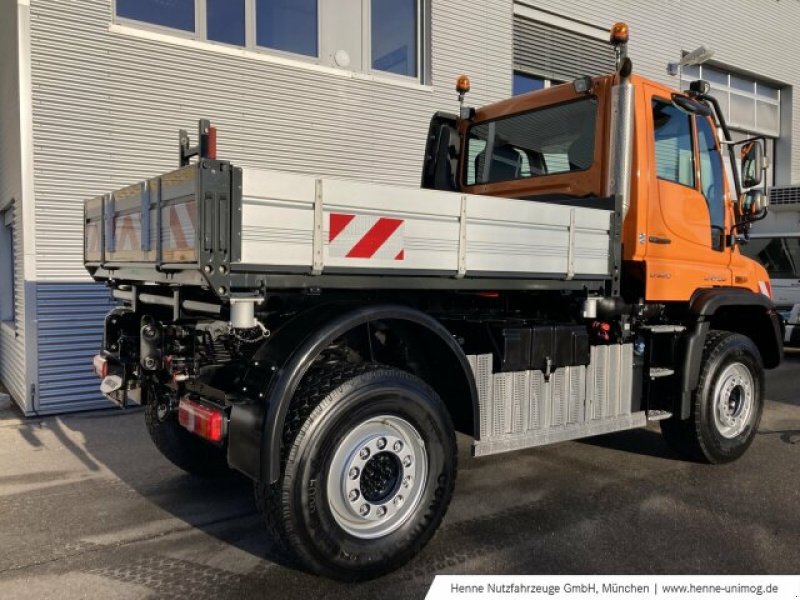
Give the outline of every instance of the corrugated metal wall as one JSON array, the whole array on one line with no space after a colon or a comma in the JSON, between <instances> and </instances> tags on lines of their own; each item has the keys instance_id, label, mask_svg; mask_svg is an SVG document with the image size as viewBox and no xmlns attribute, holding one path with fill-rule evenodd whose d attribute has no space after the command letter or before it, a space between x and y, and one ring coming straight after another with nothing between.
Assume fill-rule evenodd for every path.
<instances>
[{"instance_id":1,"label":"corrugated metal wall","mask_svg":"<svg viewBox=\"0 0 800 600\"><path fill-rule=\"evenodd\" d=\"M2 143L0 154L0 206L4 206L10 199L15 199L14 208L15 300L15 323L0 323L0 378L17 402L23 404L26 397L25 366L25 323L23 253L23 234L21 202L21 162L20 127L17 35L16 0L0 0L0 88L0 139Z\"/></svg>"},{"instance_id":2,"label":"corrugated metal wall","mask_svg":"<svg viewBox=\"0 0 800 600\"><path fill-rule=\"evenodd\" d=\"M470 101L477 105L501 99L510 93L512 70L512 0L432 0L432 86L411 86L328 73L142 38L109 30L112 9L109 0L70 2L31 0L31 32L36 182L37 296L40 364L38 392L40 410L53 411L95 406L97 382L88 377L90 350L98 348L104 288L72 284L89 281L82 265L82 200L175 167L177 128L193 128L200 116L209 118L219 126L219 154L239 164L418 186L428 121L434 110L457 110L454 78L466 71L474 80Z\"/></svg>"},{"instance_id":3,"label":"corrugated metal wall","mask_svg":"<svg viewBox=\"0 0 800 600\"><path fill-rule=\"evenodd\" d=\"M112 306L107 288L91 283L40 283L36 284L37 327L39 346L39 368L38 372L37 411L41 414L73 410L77 407L84 409L109 405L107 401L98 394L98 380L92 371L92 358L98 351L102 342L102 329L98 326Z\"/></svg>"},{"instance_id":4,"label":"corrugated metal wall","mask_svg":"<svg viewBox=\"0 0 800 600\"><path fill-rule=\"evenodd\" d=\"M731 69L744 71L791 86L800 87L800 70L797 59L800 54L800 38L797 34L800 23L800 2L755 2L751 0L711 0L701 3L684 0L653 0L646 2L633 2L629 0L600 0L592 2L576 2L572 0L516 0L520 3L594 25L608 27L616 21L626 21L630 26L630 54L636 72L669 85L677 85L676 79L666 74L666 63L679 60L682 51L691 51L703 44L716 51L713 60ZM800 94L794 92L791 104L794 117L793 132L781 132L791 136L791 169L785 176L792 182L800 182Z\"/></svg>"}]
</instances>

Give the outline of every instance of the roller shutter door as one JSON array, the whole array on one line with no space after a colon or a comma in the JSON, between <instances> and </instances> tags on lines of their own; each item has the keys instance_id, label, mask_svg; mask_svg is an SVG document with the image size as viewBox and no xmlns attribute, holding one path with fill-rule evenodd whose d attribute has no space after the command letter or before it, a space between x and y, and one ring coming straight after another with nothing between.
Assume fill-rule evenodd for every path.
<instances>
[{"instance_id":1,"label":"roller shutter door","mask_svg":"<svg viewBox=\"0 0 800 600\"><path fill-rule=\"evenodd\" d=\"M586 75L600 75L614 70L614 52L610 43L516 15L514 19L514 66L515 70L529 73L545 79L565 81Z\"/></svg>"}]
</instances>

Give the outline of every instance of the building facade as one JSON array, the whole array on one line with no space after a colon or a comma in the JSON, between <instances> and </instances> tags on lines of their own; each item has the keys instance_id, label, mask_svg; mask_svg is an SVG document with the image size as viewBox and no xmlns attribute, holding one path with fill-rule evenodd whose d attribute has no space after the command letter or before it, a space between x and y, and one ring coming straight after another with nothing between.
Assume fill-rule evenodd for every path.
<instances>
[{"instance_id":1,"label":"building facade","mask_svg":"<svg viewBox=\"0 0 800 600\"><path fill-rule=\"evenodd\" d=\"M699 75L711 81L738 135L760 134L770 138L774 183L786 189L800 179L800 128L791 117L800 110L800 68L793 60L800 52L794 24L800 24L800 2L710 0L701 6L684 0L574 2L570 0L126 0L0 0L0 244L0 378L26 414L44 414L106 406L89 366L100 343L100 323L110 304L106 288L93 283L82 268L82 204L88 198L176 167L178 130L207 117L219 127L219 155L239 165L418 186L428 120L435 110L455 110L454 79L465 72L473 79L469 103L479 105L583 75L609 71L614 61L606 39L611 22L624 19L631 27L630 53L637 73L678 86L680 80L667 74L666 65L702 44L714 50L712 61L681 73L685 81Z\"/></svg>"}]
</instances>

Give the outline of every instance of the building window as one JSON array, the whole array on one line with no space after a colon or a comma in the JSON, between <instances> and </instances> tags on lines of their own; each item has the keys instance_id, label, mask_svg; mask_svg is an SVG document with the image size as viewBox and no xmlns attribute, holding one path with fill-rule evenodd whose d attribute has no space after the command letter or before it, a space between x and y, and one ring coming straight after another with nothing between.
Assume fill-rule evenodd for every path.
<instances>
[{"instance_id":1,"label":"building window","mask_svg":"<svg viewBox=\"0 0 800 600\"><path fill-rule=\"evenodd\" d=\"M512 94L517 95L533 91L544 89L546 81L545 79L540 78L517 71L515 71L513 77Z\"/></svg>"},{"instance_id":2,"label":"building window","mask_svg":"<svg viewBox=\"0 0 800 600\"><path fill-rule=\"evenodd\" d=\"M775 151L776 141L780 136L780 121L781 93L778 87L758 79L727 71L720 68L702 65L683 68L681 76L683 87L687 89L690 82L697 79L704 79L711 84L711 93L718 101L723 114L735 140L741 140L761 134L767 138L767 155L770 159L770 168L768 174L768 181L774 180Z\"/></svg>"},{"instance_id":3,"label":"building window","mask_svg":"<svg viewBox=\"0 0 800 600\"><path fill-rule=\"evenodd\" d=\"M244 46L246 42L245 21L245 0L206 0L206 34L208 40L225 43L233 45Z\"/></svg>"},{"instance_id":4,"label":"building window","mask_svg":"<svg viewBox=\"0 0 800 600\"><path fill-rule=\"evenodd\" d=\"M513 74L512 95L516 95L548 88L552 86L564 83L562 81L544 78L530 73L515 70Z\"/></svg>"},{"instance_id":5,"label":"building window","mask_svg":"<svg viewBox=\"0 0 800 600\"><path fill-rule=\"evenodd\" d=\"M236 46L264 53L288 54L326 66L368 73L385 73L420 80L425 77L427 53L424 41L428 18L426 0L114 0L115 20L129 26L151 27L163 32L172 31L181 37Z\"/></svg>"},{"instance_id":6,"label":"building window","mask_svg":"<svg viewBox=\"0 0 800 600\"><path fill-rule=\"evenodd\" d=\"M159 26L191 32L195 32L195 0L116 0L116 13L118 17L139 21Z\"/></svg>"},{"instance_id":7,"label":"building window","mask_svg":"<svg viewBox=\"0 0 800 600\"><path fill-rule=\"evenodd\" d=\"M256 11L256 42L258 46L314 57L318 56L318 0L257 0Z\"/></svg>"},{"instance_id":8,"label":"building window","mask_svg":"<svg viewBox=\"0 0 800 600\"><path fill-rule=\"evenodd\" d=\"M418 0L371 0L371 57L373 69L416 78L418 72L419 27Z\"/></svg>"},{"instance_id":9,"label":"building window","mask_svg":"<svg viewBox=\"0 0 800 600\"><path fill-rule=\"evenodd\" d=\"M711 94L719 101L729 126L736 129L776 137L780 136L780 89L772 85L757 79L722 70L718 68L702 65L684 68L682 78L685 87L694 79L704 79L711 84Z\"/></svg>"},{"instance_id":10,"label":"building window","mask_svg":"<svg viewBox=\"0 0 800 600\"><path fill-rule=\"evenodd\" d=\"M15 264L14 241L14 216L13 207L0 212L0 321L11 322L15 320L14 299L14 274Z\"/></svg>"}]
</instances>

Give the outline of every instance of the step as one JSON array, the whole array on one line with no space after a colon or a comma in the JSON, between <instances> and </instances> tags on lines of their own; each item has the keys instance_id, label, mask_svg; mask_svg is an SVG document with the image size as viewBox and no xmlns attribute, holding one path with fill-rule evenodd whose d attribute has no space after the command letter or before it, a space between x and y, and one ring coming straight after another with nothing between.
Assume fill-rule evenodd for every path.
<instances>
[{"instance_id":1,"label":"step","mask_svg":"<svg viewBox=\"0 0 800 600\"><path fill-rule=\"evenodd\" d=\"M685 331L686 327L682 325L662 324L657 324L653 325L643 325L639 329L648 330L652 333L658 334L673 333L679 333Z\"/></svg>"},{"instance_id":2,"label":"step","mask_svg":"<svg viewBox=\"0 0 800 600\"><path fill-rule=\"evenodd\" d=\"M650 421L659 421L668 419L672 417L672 413L668 411L664 410L649 410L646 412L647 420Z\"/></svg>"},{"instance_id":3,"label":"step","mask_svg":"<svg viewBox=\"0 0 800 600\"><path fill-rule=\"evenodd\" d=\"M651 379L672 376L675 372L673 369L657 367L651 367L649 370L649 375Z\"/></svg>"}]
</instances>

